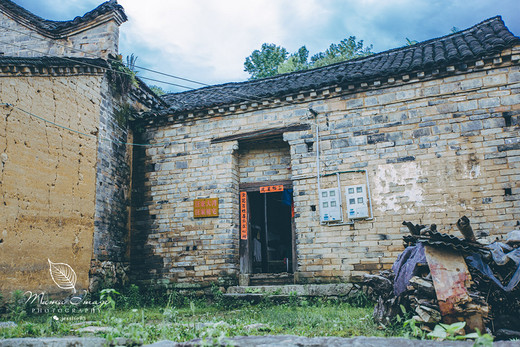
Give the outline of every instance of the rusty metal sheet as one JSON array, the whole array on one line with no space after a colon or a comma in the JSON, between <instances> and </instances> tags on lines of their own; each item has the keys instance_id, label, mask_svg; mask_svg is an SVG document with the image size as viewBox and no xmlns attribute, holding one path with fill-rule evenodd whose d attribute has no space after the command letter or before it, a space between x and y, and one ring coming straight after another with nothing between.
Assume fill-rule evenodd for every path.
<instances>
[{"instance_id":1,"label":"rusty metal sheet","mask_svg":"<svg viewBox=\"0 0 520 347\"><path fill-rule=\"evenodd\" d=\"M451 248L455 250L471 254L473 253L486 252L485 246L473 242L469 242L465 240L449 234L437 232L430 232L426 235L407 235L402 238L406 244L416 244L418 241L426 245L432 245L442 247L446 247Z\"/></svg>"},{"instance_id":2,"label":"rusty metal sheet","mask_svg":"<svg viewBox=\"0 0 520 347\"><path fill-rule=\"evenodd\" d=\"M453 315L464 311L465 304L471 301L467 289L470 283L471 277L464 259L462 255L450 249L444 249L424 245L425 253L432 277L439 306L443 316Z\"/></svg>"}]
</instances>

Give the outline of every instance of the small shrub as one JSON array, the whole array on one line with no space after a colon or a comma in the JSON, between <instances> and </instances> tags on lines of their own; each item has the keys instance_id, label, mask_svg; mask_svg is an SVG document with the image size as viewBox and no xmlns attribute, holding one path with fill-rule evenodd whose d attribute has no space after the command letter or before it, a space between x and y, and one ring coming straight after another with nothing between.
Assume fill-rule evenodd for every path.
<instances>
[{"instance_id":1,"label":"small shrub","mask_svg":"<svg viewBox=\"0 0 520 347\"><path fill-rule=\"evenodd\" d=\"M177 310L175 308L171 307L172 308L166 308L163 312L163 314L164 318L167 322L174 323L178 320L179 314Z\"/></svg>"},{"instance_id":2,"label":"small shrub","mask_svg":"<svg viewBox=\"0 0 520 347\"><path fill-rule=\"evenodd\" d=\"M132 284L122 293L124 294L119 297L122 302L123 306L128 309L137 308L141 307L142 301L142 296L141 298L140 290L138 286L134 284Z\"/></svg>"},{"instance_id":3,"label":"small shrub","mask_svg":"<svg viewBox=\"0 0 520 347\"><path fill-rule=\"evenodd\" d=\"M21 321L21 320L27 316L26 303L26 298L21 290L16 290L11 293L11 297L6 306L7 308L7 314L9 318L17 322Z\"/></svg>"},{"instance_id":4,"label":"small shrub","mask_svg":"<svg viewBox=\"0 0 520 347\"><path fill-rule=\"evenodd\" d=\"M100 308L108 308L114 310L116 306L116 298L121 294L114 289L108 288L106 289L101 290L100 295L100 299L102 302Z\"/></svg>"},{"instance_id":5,"label":"small shrub","mask_svg":"<svg viewBox=\"0 0 520 347\"><path fill-rule=\"evenodd\" d=\"M300 302L300 298L297 293L298 292L293 291L289 293L289 295L288 302L289 306L297 306Z\"/></svg>"},{"instance_id":6,"label":"small shrub","mask_svg":"<svg viewBox=\"0 0 520 347\"><path fill-rule=\"evenodd\" d=\"M374 305L373 301L368 297L366 293L361 290L357 290L356 292L351 295L347 297L346 302L352 306L355 307L369 307Z\"/></svg>"}]
</instances>

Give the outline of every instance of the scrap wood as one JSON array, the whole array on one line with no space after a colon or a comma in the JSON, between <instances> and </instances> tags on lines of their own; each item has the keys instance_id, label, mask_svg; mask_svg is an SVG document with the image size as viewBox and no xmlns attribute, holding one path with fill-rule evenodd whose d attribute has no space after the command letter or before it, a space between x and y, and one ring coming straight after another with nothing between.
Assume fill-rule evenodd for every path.
<instances>
[{"instance_id":1,"label":"scrap wood","mask_svg":"<svg viewBox=\"0 0 520 347\"><path fill-rule=\"evenodd\" d=\"M454 314L457 310L457 306L471 301L467 288L471 277L463 257L459 254L451 250L440 249L429 246L424 246L425 253L432 277L438 302L443 316Z\"/></svg>"},{"instance_id":2,"label":"scrap wood","mask_svg":"<svg viewBox=\"0 0 520 347\"><path fill-rule=\"evenodd\" d=\"M377 281L384 283L393 282L394 288L394 295L388 295L381 290L383 296L379 296L374 312L374 319L385 324L393 317L401 313L400 304L409 312L414 312L416 320L421 323L418 327L427 331L440 321L449 324L459 321L466 321L466 332L473 331L475 327L493 334L499 339L510 338L520 336L520 276L520 229L509 233L506 240L500 242L481 244L470 236L463 239L449 234L437 232L433 224L429 227L404 221L411 233L403 237L407 249L399 255L392 268L394 275L381 272ZM431 259L427 259L425 248L454 254L457 259L455 263L461 266L449 266L441 285L437 285L435 272L430 269L433 265ZM458 222L460 229L471 228L468 217L462 217ZM444 297L437 292L437 287L442 288L451 295ZM450 280L454 281L455 286L446 284ZM380 289L384 287L380 283L375 285ZM437 265L445 261L441 258ZM486 231L479 230L480 235Z\"/></svg>"}]
</instances>

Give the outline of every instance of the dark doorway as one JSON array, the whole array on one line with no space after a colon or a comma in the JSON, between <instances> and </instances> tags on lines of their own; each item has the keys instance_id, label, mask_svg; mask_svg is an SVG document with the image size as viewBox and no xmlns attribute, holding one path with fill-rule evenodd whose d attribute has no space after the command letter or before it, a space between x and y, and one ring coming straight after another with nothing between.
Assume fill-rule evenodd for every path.
<instances>
[{"instance_id":1,"label":"dark doorway","mask_svg":"<svg viewBox=\"0 0 520 347\"><path fill-rule=\"evenodd\" d=\"M249 210L250 239L249 243L250 251L251 267L252 273L273 273L292 272L293 268L292 247L293 249L292 234L292 189L288 189L280 192L261 193L257 191L252 192L248 192Z\"/></svg>"}]
</instances>

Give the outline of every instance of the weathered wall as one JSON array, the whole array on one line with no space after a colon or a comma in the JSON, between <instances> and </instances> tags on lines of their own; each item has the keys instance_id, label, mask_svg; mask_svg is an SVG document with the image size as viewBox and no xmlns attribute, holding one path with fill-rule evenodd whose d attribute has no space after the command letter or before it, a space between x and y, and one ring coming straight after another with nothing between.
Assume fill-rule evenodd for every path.
<instances>
[{"instance_id":1,"label":"weathered wall","mask_svg":"<svg viewBox=\"0 0 520 347\"><path fill-rule=\"evenodd\" d=\"M96 26L91 27L62 39L53 39L42 35L14 21L0 11L0 34L4 43L0 43L0 51L4 56L27 57L53 56L84 57L88 58L99 57L107 58L109 54L118 54L119 32L119 25L114 21L109 21Z\"/></svg>"},{"instance_id":2,"label":"weathered wall","mask_svg":"<svg viewBox=\"0 0 520 347\"><path fill-rule=\"evenodd\" d=\"M126 284L128 280L129 262L129 231L130 191L132 151L131 146L132 138L128 128L127 118L131 109L130 99L119 96L116 100L112 95L109 84L105 79L99 91L103 97L100 107L97 159L96 182L95 228L93 248L93 258L91 272L91 291L104 287L114 287Z\"/></svg>"},{"instance_id":3,"label":"weathered wall","mask_svg":"<svg viewBox=\"0 0 520 347\"><path fill-rule=\"evenodd\" d=\"M289 146L284 141L267 142L253 143L241 146L238 152L239 168L239 179L240 183L246 183L270 181L290 180L291 176L291 160L289 150Z\"/></svg>"},{"instance_id":4,"label":"weathered wall","mask_svg":"<svg viewBox=\"0 0 520 347\"><path fill-rule=\"evenodd\" d=\"M238 273L238 182L236 169L237 142L210 144L210 139L301 122L309 106L319 112L321 163L322 174L353 170L367 170L373 204L373 219L342 226L320 225L316 187L316 145L310 150L306 142L315 137L315 130L285 133L284 138L290 146L292 177L294 188L298 281L320 281L351 280L365 272L389 268L402 248L402 237L408 230L400 224L405 220L425 224L436 223L442 231L460 235L453 225L463 214L469 217L476 231L499 235L514 229L520 217L520 133L520 70L518 66L486 67L477 71L425 80L417 79L385 86L374 90L360 91L296 104L243 112L148 127L144 137L149 142L171 142L171 146L142 153L140 165L142 169L143 199L137 208L147 217L137 216L136 224L146 225L147 234L138 241L156 261L141 272L163 282L200 281ZM192 200L198 197L218 197L221 205L220 217L194 221L191 212ZM339 174L344 193L345 185L365 182L364 172ZM335 186L335 176L326 176L322 185ZM184 251L192 242L199 245L196 251ZM315 119L307 119L312 126Z\"/></svg>"},{"instance_id":5,"label":"weathered wall","mask_svg":"<svg viewBox=\"0 0 520 347\"><path fill-rule=\"evenodd\" d=\"M132 198L133 208L131 264L135 281L158 280L181 282L215 281L219 278L225 280L236 275L236 264L238 260L238 241L236 237L238 212L235 201L238 194L238 159L234 152L237 147L236 143L230 142L210 146L208 135L201 133L189 133L190 128L177 124L166 130L166 141L172 141L170 145L146 148L134 147L134 194ZM197 198L214 198L219 197L219 218L192 219L193 200ZM136 140L153 143L149 138L154 134L147 133L136 136ZM213 128L215 124L207 120L202 122L203 127ZM158 160L148 161L150 156Z\"/></svg>"},{"instance_id":6,"label":"weathered wall","mask_svg":"<svg viewBox=\"0 0 520 347\"><path fill-rule=\"evenodd\" d=\"M15 289L52 292L59 290L50 277L48 259L53 262L69 264L77 274L77 288L87 289L92 250L94 224L97 142L96 138L84 136L62 129L31 116L15 108L2 106L0 120L0 154L1 158L0 185L0 279L0 291L10 291ZM87 134L94 133L98 130L101 99L100 88L102 76L80 76L56 77L42 76L20 77L0 77L1 103L9 103L56 123Z\"/></svg>"}]
</instances>

